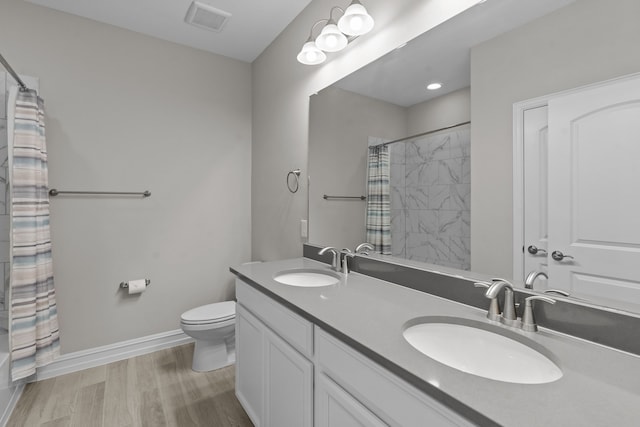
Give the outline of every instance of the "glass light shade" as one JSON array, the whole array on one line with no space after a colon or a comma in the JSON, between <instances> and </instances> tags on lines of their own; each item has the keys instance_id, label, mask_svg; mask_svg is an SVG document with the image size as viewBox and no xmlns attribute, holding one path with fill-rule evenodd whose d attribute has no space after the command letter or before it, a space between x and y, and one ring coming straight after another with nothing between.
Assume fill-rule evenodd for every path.
<instances>
[{"instance_id":1,"label":"glass light shade","mask_svg":"<svg viewBox=\"0 0 640 427\"><path fill-rule=\"evenodd\" d=\"M374 27L374 20L367 12L364 6L357 1L354 1L346 10L342 17L338 20L338 28L342 33L353 36L359 36L368 33Z\"/></svg>"},{"instance_id":2,"label":"glass light shade","mask_svg":"<svg viewBox=\"0 0 640 427\"><path fill-rule=\"evenodd\" d=\"M307 41L303 46L300 52L297 57L297 60L301 63L307 65L316 65L321 63L326 60L326 55L323 51L319 49L313 41Z\"/></svg>"},{"instance_id":3,"label":"glass light shade","mask_svg":"<svg viewBox=\"0 0 640 427\"><path fill-rule=\"evenodd\" d=\"M336 52L345 48L348 43L347 37L339 30L335 23L328 23L322 30L319 36L316 38L315 43L318 48L326 52Z\"/></svg>"}]
</instances>

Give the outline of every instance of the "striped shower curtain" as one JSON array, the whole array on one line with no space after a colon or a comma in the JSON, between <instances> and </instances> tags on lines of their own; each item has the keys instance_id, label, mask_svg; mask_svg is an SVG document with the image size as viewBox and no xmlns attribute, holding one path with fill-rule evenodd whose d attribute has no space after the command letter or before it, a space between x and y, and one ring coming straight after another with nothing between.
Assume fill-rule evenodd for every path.
<instances>
[{"instance_id":1,"label":"striped shower curtain","mask_svg":"<svg viewBox=\"0 0 640 427\"><path fill-rule=\"evenodd\" d=\"M366 241L372 244L376 252L387 255L391 255L390 211L390 161L389 150L387 146L378 145L369 148L368 169L368 186L366 224Z\"/></svg>"},{"instance_id":2,"label":"striped shower curtain","mask_svg":"<svg viewBox=\"0 0 640 427\"><path fill-rule=\"evenodd\" d=\"M11 186L12 231L11 294L11 376L14 381L35 374L36 368L50 363L59 353L59 339L55 293L53 277L49 223L48 177L43 101L33 90L17 93L14 89L11 94L9 106L13 131L9 138L13 143Z\"/></svg>"}]
</instances>

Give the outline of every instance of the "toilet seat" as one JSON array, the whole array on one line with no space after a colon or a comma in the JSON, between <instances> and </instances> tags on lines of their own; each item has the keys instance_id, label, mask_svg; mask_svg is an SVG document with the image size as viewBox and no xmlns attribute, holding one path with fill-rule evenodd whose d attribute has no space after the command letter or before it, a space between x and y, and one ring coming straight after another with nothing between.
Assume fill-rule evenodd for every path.
<instances>
[{"instance_id":1,"label":"toilet seat","mask_svg":"<svg viewBox=\"0 0 640 427\"><path fill-rule=\"evenodd\" d=\"M187 311L181 315L181 323L187 325L205 325L209 324L222 323L235 318L235 301L224 301L226 302L215 303L201 306Z\"/></svg>"}]
</instances>

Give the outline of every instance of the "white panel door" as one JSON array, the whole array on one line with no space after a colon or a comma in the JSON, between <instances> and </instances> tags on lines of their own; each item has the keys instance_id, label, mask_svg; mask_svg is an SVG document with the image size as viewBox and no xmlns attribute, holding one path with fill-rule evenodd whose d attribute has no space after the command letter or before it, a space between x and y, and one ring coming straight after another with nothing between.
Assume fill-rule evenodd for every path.
<instances>
[{"instance_id":1,"label":"white panel door","mask_svg":"<svg viewBox=\"0 0 640 427\"><path fill-rule=\"evenodd\" d=\"M605 84L549 100L549 217L548 238L550 287L567 289L573 296L605 302L610 301L617 307L640 308L640 77ZM552 257L554 250L574 258Z\"/></svg>"},{"instance_id":2,"label":"white panel door","mask_svg":"<svg viewBox=\"0 0 640 427\"><path fill-rule=\"evenodd\" d=\"M548 184L548 172L547 168L548 158L548 106L544 106L524 111L523 143L524 161L524 246L523 250L524 256L524 267L523 272L525 276L532 271L540 271L547 272L548 224L548 196L547 192ZM546 289L545 277L539 277L535 284L535 289Z\"/></svg>"}]
</instances>

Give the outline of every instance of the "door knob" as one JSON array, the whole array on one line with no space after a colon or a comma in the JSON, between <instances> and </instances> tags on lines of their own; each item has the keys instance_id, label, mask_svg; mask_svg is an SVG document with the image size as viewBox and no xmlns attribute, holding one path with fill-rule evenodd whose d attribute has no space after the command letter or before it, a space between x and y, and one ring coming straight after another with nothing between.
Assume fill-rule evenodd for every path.
<instances>
[{"instance_id":1,"label":"door knob","mask_svg":"<svg viewBox=\"0 0 640 427\"><path fill-rule=\"evenodd\" d=\"M566 258L574 259L574 257L572 256L563 254L561 251L555 250L557 251L553 251L551 257L556 261L563 261L565 257Z\"/></svg>"},{"instance_id":2,"label":"door knob","mask_svg":"<svg viewBox=\"0 0 640 427\"><path fill-rule=\"evenodd\" d=\"M527 250L530 254L535 255L539 253L543 255L547 255L547 251L543 249L540 249L533 245L530 245L527 249Z\"/></svg>"}]
</instances>

